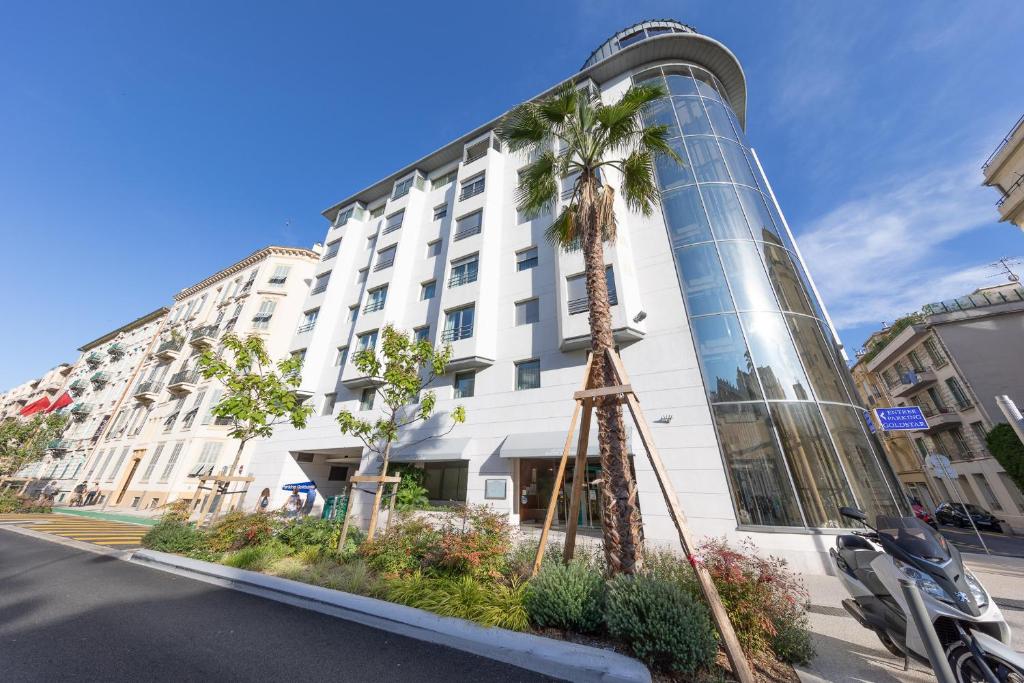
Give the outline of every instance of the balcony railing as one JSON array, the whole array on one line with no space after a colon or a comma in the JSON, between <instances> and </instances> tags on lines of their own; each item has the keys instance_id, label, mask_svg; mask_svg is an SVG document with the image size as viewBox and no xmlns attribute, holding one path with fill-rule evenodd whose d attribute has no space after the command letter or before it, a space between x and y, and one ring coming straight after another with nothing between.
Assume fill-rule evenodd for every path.
<instances>
[{"instance_id":1,"label":"balcony railing","mask_svg":"<svg viewBox=\"0 0 1024 683\"><path fill-rule=\"evenodd\" d=\"M935 382L937 378L931 368L916 368L901 375L896 383L889 387L893 396L900 397L918 391L924 387Z\"/></svg>"},{"instance_id":2,"label":"balcony railing","mask_svg":"<svg viewBox=\"0 0 1024 683\"><path fill-rule=\"evenodd\" d=\"M218 337L218 329L216 325L207 325L196 328L190 336L190 343L198 345L201 344L211 343Z\"/></svg>"},{"instance_id":3,"label":"balcony railing","mask_svg":"<svg viewBox=\"0 0 1024 683\"><path fill-rule=\"evenodd\" d=\"M927 314L937 314L941 313L963 311L1008 303L1024 302L1024 288L1018 287L1007 292L994 292L978 293L952 300L934 303L924 306L922 310Z\"/></svg>"},{"instance_id":4,"label":"balcony railing","mask_svg":"<svg viewBox=\"0 0 1024 683\"><path fill-rule=\"evenodd\" d=\"M86 388L86 382L81 379L76 379L69 385L69 389L74 393L78 393L82 391Z\"/></svg>"},{"instance_id":5,"label":"balcony railing","mask_svg":"<svg viewBox=\"0 0 1024 683\"><path fill-rule=\"evenodd\" d=\"M111 356L118 357L123 356L126 352L126 348L123 344L119 343L114 343L108 348L108 352Z\"/></svg>"},{"instance_id":6,"label":"balcony railing","mask_svg":"<svg viewBox=\"0 0 1024 683\"><path fill-rule=\"evenodd\" d=\"M296 332L300 334L303 333L308 332L314 329L316 322L314 319L314 321L305 323L299 326Z\"/></svg>"},{"instance_id":7,"label":"balcony railing","mask_svg":"<svg viewBox=\"0 0 1024 683\"><path fill-rule=\"evenodd\" d=\"M90 376L90 381L95 384L101 386L109 381L109 373L103 371L99 371Z\"/></svg>"},{"instance_id":8,"label":"balcony railing","mask_svg":"<svg viewBox=\"0 0 1024 683\"><path fill-rule=\"evenodd\" d=\"M457 241L479 233L481 232L481 226L477 224L472 226L462 228L455 233L453 237L453 241Z\"/></svg>"},{"instance_id":9,"label":"balcony railing","mask_svg":"<svg viewBox=\"0 0 1024 683\"><path fill-rule=\"evenodd\" d=\"M1024 123L1024 115L1022 115L1013 126L1010 131L1000 142L995 149L986 160L983 165L982 170L986 170L991 164L993 160L1002 150L1006 146L1017 131Z\"/></svg>"},{"instance_id":10,"label":"balcony railing","mask_svg":"<svg viewBox=\"0 0 1024 683\"><path fill-rule=\"evenodd\" d=\"M71 449L73 443L69 440L61 439L53 439L47 443L46 449L57 452L64 452Z\"/></svg>"},{"instance_id":11,"label":"balcony railing","mask_svg":"<svg viewBox=\"0 0 1024 683\"><path fill-rule=\"evenodd\" d=\"M442 336L442 342L450 342L473 337L473 324L444 329Z\"/></svg>"},{"instance_id":12,"label":"balcony railing","mask_svg":"<svg viewBox=\"0 0 1024 683\"><path fill-rule=\"evenodd\" d=\"M84 416L90 414L92 410L92 405L85 403L77 403L71 407L70 413L75 416Z\"/></svg>"},{"instance_id":13,"label":"balcony railing","mask_svg":"<svg viewBox=\"0 0 1024 683\"><path fill-rule=\"evenodd\" d=\"M378 261L374 268L374 272L388 268L392 266L394 262L394 256L383 260Z\"/></svg>"},{"instance_id":14,"label":"balcony railing","mask_svg":"<svg viewBox=\"0 0 1024 683\"><path fill-rule=\"evenodd\" d=\"M568 301L568 311L570 315L573 315L586 312L589 310L589 298L585 296L585 297L574 299ZM609 290L609 305L613 306L617 305L617 294L615 290Z\"/></svg>"},{"instance_id":15,"label":"balcony railing","mask_svg":"<svg viewBox=\"0 0 1024 683\"><path fill-rule=\"evenodd\" d=\"M86 361L89 365L93 365L94 366L100 364L104 358L104 354L100 352L92 352L87 356Z\"/></svg>"},{"instance_id":16,"label":"balcony railing","mask_svg":"<svg viewBox=\"0 0 1024 683\"><path fill-rule=\"evenodd\" d=\"M157 395L162 391L164 387L163 383L155 380L146 380L139 383L136 388L134 394L137 397L151 395Z\"/></svg>"},{"instance_id":17,"label":"balcony railing","mask_svg":"<svg viewBox=\"0 0 1024 683\"><path fill-rule=\"evenodd\" d=\"M474 269L472 270L465 270L457 272L453 272L450 277L448 283L449 288L463 285L477 281L478 275L478 271Z\"/></svg>"},{"instance_id":18,"label":"balcony railing","mask_svg":"<svg viewBox=\"0 0 1024 683\"><path fill-rule=\"evenodd\" d=\"M463 186L459 196L459 201L462 201L484 192L485 188L485 183L482 179Z\"/></svg>"},{"instance_id":19,"label":"balcony railing","mask_svg":"<svg viewBox=\"0 0 1024 683\"><path fill-rule=\"evenodd\" d=\"M186 370L181 370L172 376L168 385L170 386L190 384L191 385L197 384L201 378L199 371L194 369L184 369Z\"/></svg>"},{"instance_id":20,"label":"balcony railing","mask_svg":"<svg viewBox=\"0 0 1024 683\"><path fill-rule=\"evenodd\" d=\"M953 410L945 406L934 406L926 404L920 406L921 410L925 417L936 417L942 415L950 415L955 414Z\"/></svg>"},{"instance_id":21,"label":"balcony railing","mask_svg":"<svg viewBox=\"0 0 1024 683\"><path fill-rule=\"evenodd\" d=\"M963 398L965 399L955 401L956 410L961 411L969 410L974 407L974 402L968 398Z\"/></svg>"},{"instance_id":22,"label":"balcony railing","mask_svg":"<svg viewBox=\"0 0 1024 683\"><path fill-rule=\"evenodd\" d=\"M171 339L163 341L157 348L156 355L171 354L175 353L181 350L184 344L184 338L178 338L176 339Z\"/></svg>"},{"instance_id":23,"label":"balcony railing","mask_svg":"<svg viewBox=\"0 0 1024 683\"><path fill-rule=\"evenodd\" d=\"M385 307L386 299L382 298L380 299L375 299L368 301L362 310L363 313L369 313L381 310Z\"/></svg>"}]
</instances>

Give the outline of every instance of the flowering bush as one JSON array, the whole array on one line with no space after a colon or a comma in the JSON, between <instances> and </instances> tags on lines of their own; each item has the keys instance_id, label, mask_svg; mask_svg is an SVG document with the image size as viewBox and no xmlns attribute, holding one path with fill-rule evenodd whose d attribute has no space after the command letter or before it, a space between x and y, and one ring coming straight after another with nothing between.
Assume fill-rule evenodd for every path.
<instances>
[{"instance_id":1,"label":"flowering bush","mask_svg":"<svg viewBox=\"0 0 1024 683\"><path fill-rule=\"evenodd\" d=\"M411 515L398 515L395 522L383 533L378 533L373 541L366 541L359 547L359 553L364 557L371 568L386 574L404 574L420 569L425 565L427 556L439 541L441 534L427 520Z\"/></svg>"},{"instance_id":2,"label":"flowering bush","mask_svg":"<svg viewBox=\"0 0 1024 683\"><path fill-rule=\"evenodd\" d=\"M248 514L240 512L232 512L220 519L211 530L209 534L209 546L213 551L220 552L230 551L261 544L271 539L280 527L281 523L270 515L263 513Z\"/></svg>"},{"instance_id":3,"label":"flowering bush","mask_svg":"<svg viewBox=\"0 0 1024 683\"><path fill-rule=\"evenodd\" d=\"M507 517L484 505L463 507L461 517L448 517L441 530L439 542L426 557L427 564L440 572L481 577L500 578L506 562L506 556L511 547L511 530Z\"/></svg>"}]
</instances>

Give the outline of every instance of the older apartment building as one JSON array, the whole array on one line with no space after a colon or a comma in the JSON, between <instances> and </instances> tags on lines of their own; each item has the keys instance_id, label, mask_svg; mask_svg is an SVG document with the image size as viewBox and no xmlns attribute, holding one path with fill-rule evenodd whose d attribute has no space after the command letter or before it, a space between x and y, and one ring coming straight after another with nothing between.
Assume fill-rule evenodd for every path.
<instances>
[{"instance_id":1,"label":"older apartment building","mask_svg":"<svg viewBox=\"0 0 1024 683\"><path fill-rule=\"evenodd\" d=\"M747 86L741 66L726 46L676 21L654 21L621 30L594 51L571 80L613 103L635 82L659 83L670 94L650 111L650 121L666 124L684 166L663 162L656 168L663 207L649 218L630 212L617 197L618 240L605 251L615 337L684 507L698 535L752 535L763 549L786 555L805 569L823 568L822 544L808 529L830 532L844 525L837 507L856 504L874 513L903 505L897 482L869 435L837 339L759 161L745 136ZM313 397L317 413L305 430L282 429L254 448L251 472L257 479L247 506L265 486L283 500L283 485L312 479L326 496L339 492L350 475L380 470L356 439L340 435L334 416L341 405L368 418L375 414L372 386L350 362L355 351L375 347L380 331L388 322L454 351L450 371L437 388L439 417L398 444L392 460L423 467L430 499L490 504L524 526L539 524L552 495L569 499L551 486L590 343L581 253L554 249L543 236L553 216L528 219L517 212L514 195L525 159L506 150L494 134L497 118L339 202L323 213L330 223L316 277L303 306L306 322L295 331L289 350L306 355L302 389ZM631 438L647 537L656 542L674 543L675 533L647 460L638 453L639 439ZM601 468L593 456L584 473L583 527L599 527L601 510L595 503ZM469 420L442 438L416 442L447 427L445 416L457 404L465 405ZM353 508L364 513L370 496L357 492ZM565 523L565 505L559 504L558 523Z\"/></svg>"},{"instance_id":2,"label":"older apartment building","mask_svg":"<svg viewBox=\"0 0 1024 683\"><path fill-rule=\"evenodd\" d=\"M1014 125L992 153L983 166L984 185L993 187L1001 193L996 205L999 212L1001 221L1009 222L1024 230L1024 115Z\"/></svg>"},{"instance_id":3,"label":"older apartment building","mask_svg":"<svg viewBox=\"0 0 1024 683\"><path fill-rule=\"evenodd\" d=\"M66 385L68 376L72 370L72 365L68 363L60 363L42 376L23 383L5 392L0 395L0 421L7 418L26 417L50 409Z\"/></svg>"},{"instance_id":4,"label":"older apartment building","mask_svg":"<svg viewBox=\"0 0 1024 683\"><path fill-rule=\"evenodd\" d=\"M235 454L237 442L227 436L228 427L214 419L210 410L219 402L222 387L201 377L195 363L204 350L217 347L220 338L229 332L243 337L251 333L263 337L272 358L285 356L319 257L316 252L300 248L269 246L176 294L163 329L143 359L137 378L127 389L111 426L103 435L79 479L101 487L100 502L109 507L150 509L181 498L201 502L209 492L197 490L196 474L225 473Z\"/></svg>"},{"instance_id":5,"label":"older apartment building","mask_svg":"<svg viewBox=\"0 0 1024 683\"><path fill-rule=\"evenodd\" d=\"M51 480L60 487L56 502L69 501L71 490L83 473L83 467L104 436L122 432L130 426L123 409L124 397L164 322L168 308L159 308L80 347L78 359L59 373L63 380L53 377L48 388L58 387L51 404L70 418L62 436L48 443L47 457L18 474L33 481L29 491L40 488Z\"/></svg>"},{"instance_id":6,"label":"older apartment building","mask_svg":"<svg viewBox=\"0 0 1024 683\"><path fill-rule=\"evenodd\" d=\"M1016 401L1024 401L1024 366L1020 359L1020 341L1024 336L1024 289L1015 283L981 289L959 299L927 305L919 315L903 319L897 326L874 333L865 344L866 351L852 368L858 390L868 407L920 406L929 423L927 431L881 433L882 442L893 468L912 494L931 507L944 500L957 500L947 481L931 476L924 464L926 456L936 453L948 456L957 470L959 491L971 502L995 512L1017 531L1024 531L1024 496L985 447L985 435L995 424L1006 422L994 398L1004 393Z\"/></svg>"}]
</instances>

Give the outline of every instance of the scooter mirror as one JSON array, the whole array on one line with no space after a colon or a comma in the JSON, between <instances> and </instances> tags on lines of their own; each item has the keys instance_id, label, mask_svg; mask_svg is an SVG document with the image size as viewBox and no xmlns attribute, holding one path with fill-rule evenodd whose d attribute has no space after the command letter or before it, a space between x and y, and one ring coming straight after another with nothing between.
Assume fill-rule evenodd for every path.
<instances>
[{"instance_id":1,"label":"scooter mirror","mask_svg":"<svg viewBox=\"0 0 1024 683\"><path fill-rule=\"evenodd\" d=\"M857 520L866 523L867 515L863 512L855 508L843 506L838 510L842 516Z\"/></svg>"}]
</instances>

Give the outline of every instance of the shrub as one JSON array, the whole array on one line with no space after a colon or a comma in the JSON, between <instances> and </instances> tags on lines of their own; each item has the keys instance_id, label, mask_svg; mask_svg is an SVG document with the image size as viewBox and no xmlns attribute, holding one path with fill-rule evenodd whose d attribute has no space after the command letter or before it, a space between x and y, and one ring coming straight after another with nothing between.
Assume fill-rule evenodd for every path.
<instances>
[{"instance_id":1,"label":"shrub","mask_svg":"<svg viewBox=\"0 0 1024 683\"><path fill-rule=\"evenodd\" d=\"M248 514L241 512L231 512L220 519L210 531L210 548L215 551L222 552L242 549L246 547L259 545L269 540L280 526L280 522L266 513L258 513Z\"/></svg>"},{"instance_id":2,"label":"shrub","mask_svg":"<svg viewBox=\"0 0 1024 683\"><path fill-rule=\"evenodd\" d=\"M370 566L380 572L388 574L399 574L411 572L421 568L432 548L439 542L441 535L428 521L410 516L399 515L387 531L378 534L374 540L365 542L360 547L359 552L366 559Z\"/></svg>"},{"instance_id":3,"label":"shrub","mask_svg":"<svg viewBox=\"0 0 1024 683\"><path fill-rule=\"evenodd\" d=\"M376 575L363 560L359 559L343 564L324 558L308 564L293 556L280 559L268 568L267 572L280 577L355 594L376 597L383 595L383 588L381 582Z\"/></svg>"},{"instance_id":4,"label":"shrub","mask_svg":"<svg viewBox=\"0 0 1024 683\"><path fill-rule=\"evenodd\" d=\"M448 516L441 530L439 542L432 548L426 558L428 565L439 571L457 576L468 575L482 577L499 578L506 562L506 555L511 547L511 530L507 517L484 505L463 507L461 516Z\"/></svg>"},{"instance_id":5,"label":"shrub","mask_svg":"<svg viewBox=\"0 0 1024 683\"><path fill-rule=\"evenodd\" d=\"M424 485L426 474L425 470L410 464L397 464L392 466L390 474L402 476L396 496L396 509L403 511L426 508L430 507L428 492ZM382 499L382 505L388 501L386 497Z\"/></svg>"},{"instance_id":6,"label":"shrub","mask_svg":"<svg viewBox=\"0 0 1024 683\"><path fill-rule=\"evenodd\" d=\"M299 550L309 546L317 546L326 551L334 550L340 537L341 525L339 521L305 517L286 524L277 534L278 539L295 550Z\"/></svg>"},{"instance_id":7,"label":"shrub","mask_svg":"<svg viewBox=\"0 0 1024 683\"><path fill-rule=\"evenodd\" d=\"M163 522L184 524L187 523L191 515L191 501L183 499L184 500L178 500L165 506L165 511L161 518Z\"/></svg>"},{"instance_id":8,"label":"shrub","mask_svg":"<svg viewBox=\"0 0 1024 683\"><path fill-rule=\"evenodd\" d=\"M525 599L525 604L531 620L535 625L587 633L594 632L601 627L604 595L604 583L602 575L582 561L574 561L568 565L558 564L545 564L537 576L528 583Z\"/></svg>"},{"instance_id":9,"label":"shrub","mask_svg":"<svg viewBox=\"0 0 1024 683\"><path fill-rule=\"evenodd\" d=\"M645 575L634 576L620 575L609 582L606 601L605 620L610 635L628 645L636 656L656 668L685 675L713 665L717 651L716 636L705 607L680 585Z\"/></svg>"},{"instance_id":10,"label":"shrub","mask_svg":"<svg viewBox=\"0 0 1024 683\"><path fill-rule=\"evenodd\" d=\"M998 423L986 436L986 445L993 456L1005 470L1009 477L1020 489L1024 490L1024 446L1011 425L1004 423Z\"/></svg>"},{"instance_id":11,"label":"shrub","mask_svg":"<svg viewBox=\"0 0 1024 683\"><path fill-rule=\"evenodd\" d=\"M237 568L255 571L263 571L267 569L278 560L290 553L291 549L287 546L277 541L272 541L264 544L247 546L226 555L221 561L225 565Z\"/></svg>"},{"instance_id":12,"label":"shrub","mask_svg":"<svg viewBox=\"0 0 1024 683\"><path fill-rule=\"evenodd\" d=\"M143 547L164 552L183 554L205 553L210 551L206 535L193 526L175 521L166 521L162 520L146 533L141 542Z\"/></svg>"},{"instance_id":13,"label":"shrub","mask_svg":"<svg viewBox=\"0 0 1024 683\"><path fill-rule=\"evenodd\" d=\"M15 491L8 489L0 489L0 513L47 513L52 512L52 507L47 504L40 503L35 499L19 495Z\"/></svg>"},{"instance_id":14,"label":"shrub","mask_svg":"<svg viewBox=\"0 0 1024 683\"><path fill-rule=\"evenodd\" d=\"M507 584L479 580L471 576L453 577L449 576L431 577L418 572L391 580L387 583L386 594L388 600L447 616L470 620L485 626L521 631L527 628L529 621L524 602L526 585L515 581Z\"/></svg>"},{"instance_id":15,"label":"shrub","mask_svg":"<svg viewBox=\"0 0 1024 683\"><path fill-rule=\"evenodd\" d=\"M799 661L813 657L805 613L809 598L801 582L782 559L773 557L763 558L757 554L751 541L745 541L739 549L734 549L723 539L712 539L698 546L697 557L711 574L740 642L748 651L774 654L783 661Z\"/></svg>"}]
</instances>

